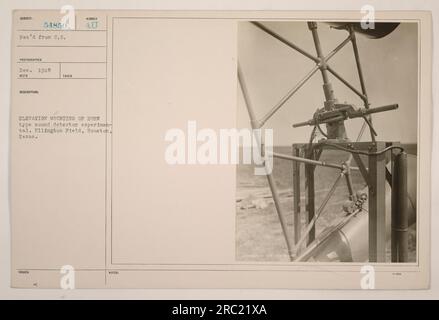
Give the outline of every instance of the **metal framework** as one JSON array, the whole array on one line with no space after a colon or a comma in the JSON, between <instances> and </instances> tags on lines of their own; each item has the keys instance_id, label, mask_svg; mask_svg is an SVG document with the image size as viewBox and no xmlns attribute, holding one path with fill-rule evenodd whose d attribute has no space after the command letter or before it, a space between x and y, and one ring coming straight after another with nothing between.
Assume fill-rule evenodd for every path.
<instances>
[{"instance_id":1,"label":"metal framework","mask_svg":"<svg viewBox=\"0 0 439 320\"><path fill-rule=\"evenodd\" d=\"M285 213L280 205L279 194L271 173L266 175L286 242L290 259L294 261L299 258L304 244L311 245L315 238L315 225L340 182L345 179L349 192L348 198L352 201L352 210L349 215L354 215L362 209L361 205L368 197L369 209L369 262L384 262L386 245L385 214L385 179L392 185L392 262L407 262L407 231L406 194L407 190L406 173L406 155L398 142L382 142L375 139L377 134L372 125L371 113L397 109L397 104L376 108L370 108L356 41L356 33L353 26L347 23L344 29L348 31L348 37L326 55L322 51L316 22L308 22L308 27L311 33L316 51L315 56L258 22L251 22L253 25L314 62L315 66L262 117L258 119L253 108L240 64L238 63L238 78L253 130L262 128L270 119L318 70L322 74L324 98L324 107L316 112L311 120L293 125L293 127L309 125L313 127L309 143L293 145L292 155L274 153L268 156L293 161L293 209L294 237L288 228ZM352 44L361 90L357 89L341 76L327 62L348 43ZM317 165L339 170L339 174L323 201L316 210L315 205L314 172ZM359 97L363 103L363 108L356 110L352 105L338 104L329 77L330 73ZM303 229L301 225L300 174L300 163L305 165L306 208L308 215L308 223ZM328 163L319 160L324 149L334 149L350 153L348 160L341 164ZM350 142L347 138L344 124L345 120L358 117L364 118L364 122L355 142ZM358 170L368 186L369 196L354 191L351 180L351 170ZM316 130L320 131L328 139L313 144ZM371 142L359 142L368 126L371 138ZM392 173L386 171L386 162L393 160ZM362 157L367 156L368 166L364 165ZM326 133L321 129L320 124L326 124ZM358 167L350 166L353 159Z\"/></svg>"}]
</instances>

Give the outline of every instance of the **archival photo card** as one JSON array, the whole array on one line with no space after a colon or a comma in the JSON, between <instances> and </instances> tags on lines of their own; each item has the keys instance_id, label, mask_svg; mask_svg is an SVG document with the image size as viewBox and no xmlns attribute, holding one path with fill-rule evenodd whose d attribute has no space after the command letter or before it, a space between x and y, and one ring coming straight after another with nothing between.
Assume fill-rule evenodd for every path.
<instances>
[{"instance_id":1,"label":"archival photo card","mask_svg":"<svg viewBox=\"0 0 439 320\"><path fill-rule=\"evenodd\" d=\"M269 12L76 10L68 6L62 10L17 10L13 12L11 65L10 184L12 261L11 286L17 288L210 288L337 289L428 289L430 280L431 77L431 16L425 12L375 12L299 11Z\"/></svg>"}]
</instances>

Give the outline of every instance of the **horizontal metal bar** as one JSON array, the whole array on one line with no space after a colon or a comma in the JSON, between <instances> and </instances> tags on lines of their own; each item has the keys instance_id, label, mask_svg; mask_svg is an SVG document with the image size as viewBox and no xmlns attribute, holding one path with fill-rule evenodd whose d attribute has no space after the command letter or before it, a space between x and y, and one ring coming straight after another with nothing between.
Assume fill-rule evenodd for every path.
<instances>
[{"instance_id":1,"label":"horizontal metal bar","mask_svg":"<svg viewBox=\"0 0 439 320\"><path fill-rule=\"evenodd\" d=\"M274 107L264 116L260 122L261 127L262 126L280 109L287 101L290 98L319 70L319 66L317 65L312 68L310 72L291 89Z\"/></svg>"},{"instance_id":2,"label":"horizontal metal bar","mask_svg":"<svg viewBox=\"0 0 439 320\"><path fill-rule=\"evenodd\" d=\"M346 80L331 67L328 64L327 66L327 70L331 73L340 81L344 84L362 99L364 103L367 103L368 99L368 98L354 87Z\"/></svg>"},{"instance_id":3,"label":"horizontal metal bar","mask_svg":"<svg viewBox=\"0 0 439 320\"><path fill-rule=\"evenodd\" d=\"M269 29L262 24L258 22L250 22L262 30L275 38L291 48L302 54L312 60L316 62L320 62L319 58L318 58L299 47L293 43L284 38L275 32Z\"/></svg>"},{"instance_id":4,"label":"horizontal metal bar","mask_svg":"<svg viewBox=\"0 0 439 320\"><path fill-rule=\"evenodd\" d=\"M296 128L306 126L314 126L319 124L323 124L340 121L345 120L345 117L341 115L337 116L333 116L333 117L321 120L312 119L308 121L297 123L292 125L293 128Z\"/></svg>"},{"instance_id":5,"label":"horizontal metal bar","mask_svg":"<svg viewBox=\"0 0 439 320\"><path fill-rule=\"evenodd\" d=\"M365 109L367 108L361 109L360 109L354 113L358 113L358 116L361 116L376 113L388 111L395 110L399 108L399 105L397 104L389 104L391 105L387 105L371 108Z\"/></svg>"},{"instance_id":6,"label":"horizontal metal bar","mask_svg":"<svg viewBox=\"0 0 439 320\"><path fill-rule=\"evenodd\" d=\"M305 158L294 156L278 153L270 153L267 155L271 155L276 158L287 160L296 161L313 165L327 167L335 168L337 169L344 170L344 167L341 165L339 165L331 163L327 163L323 161L313 160Z\"/></svg>"}]
</instances>

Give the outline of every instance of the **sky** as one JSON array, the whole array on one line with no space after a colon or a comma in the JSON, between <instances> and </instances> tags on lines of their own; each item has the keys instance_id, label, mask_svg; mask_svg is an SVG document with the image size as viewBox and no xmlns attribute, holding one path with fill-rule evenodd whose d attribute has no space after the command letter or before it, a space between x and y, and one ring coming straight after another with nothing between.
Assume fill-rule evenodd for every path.
<instances>
[{"instance_id":1,"label":"sky","mask_svg":"<svg viewBox=\"0 0 439 320\"><path fill-rule=\"evenodd\" d=\"M395 103L399 104L399 109L373 115L374 127L378 134L377 141L399 141L403 143L417 143L418 83L418 29L416 23L403 22L392 33L381 39L371 39L357 34L357 42L368 96L372 108ZM315 63L248 22L240 22L238 28L238 57L252 103L256 111L258 118L262 118L289 90L311 70ZM321 73L317 72L266 124L264 128L272 128L274 132L274 145L290 145L297 142L308 142L312 127L292 128L293 123L309 120L317 108L322 108L324 99ZM305 22L278 22L268 21L263 24L302 48L315 55L315 50L311 34ZM361 91L352 47L350 42L328 62L340 75ZM348 36L347 31L331 29L326 23L318 23L318 30L323 51L326 55ZM337 79L330 75L336 97L340 103L349 103L362 107L362 101L348 88ZM240 89L238 95L238 111L237 124L239 128L249 127L249 120ZM363 119L346 120L347 137L355 141ZM371 140L368 131L362 141Z\"/></svg>"}]
</instances>

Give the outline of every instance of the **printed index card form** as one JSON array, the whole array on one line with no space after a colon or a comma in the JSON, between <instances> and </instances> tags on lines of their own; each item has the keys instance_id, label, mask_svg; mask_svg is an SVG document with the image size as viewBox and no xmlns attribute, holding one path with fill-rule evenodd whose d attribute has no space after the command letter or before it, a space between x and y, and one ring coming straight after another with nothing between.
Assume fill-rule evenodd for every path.
<instances>
[{"instance_id":1,"label":"printed index card form","mask_svg":"<svg viewBox=\"0 0 439 320\"><path fill-rule=\"evenodd\" d=\"M71 266L75 271L76 287L130 286L154 286L156 277L153 272L142 272L159 268L173 271L169 281L184 277L184 270L219 268L223 263L234 263L234 166L170 166L165 161L166 129L185 128L189 119L206 128L234 127L236 99L236 25L228 21L206 20L202 22L191 19L152 19L112 16L98 11L76 12L75 29L67 29L60 22L62 14L52 11L17 11L14 15L13 58L13 80L11 128L12 140L12 189L13 285L21 287L59 287L62 267Z\"/></svg>"},{"instance_id":2,"label":"printed index card form","mask_svg":"<svg viewBox=\"0 0 439 320\"><path fill-rule=\"evenodd\" d=\"M301 77L300 67L284 67L284 63L300 55L284 46L293 42L279 40L280 35L301 39L300 45L314 44L306 21L317 21L319 29L348 43L342 30L331 29L324 21L358 21L360 12L178 12L90 10L72 10L64 12L53 10L15 10L12 17L10 151L11 286L18 288L336 288L361 289L363 261L343 262L321 260L294 261L294 254L302 249L284 241L283 235L296 233L293 223L302 223L302 238L307 241L305 231L313 221L307 213L306 195L297 186L299 194L293 192L293 167L277 162L301 158L286 143L276 146L290 153L273 162L273 176L258 175L256 169L266 172L269 162L237 164L232 157L245 158L230 135L248 131L251 144L258 139L252 130L260 119L273 131L272 136L284 135L284 141L293 141L292 124L300 120L297 113L312 114L318 106L308 101L322 101L312 86L323 96L319 79L320 57L309 61L315 76L299 100L287 100L304 82L295 87L293 79ZM381 12L376 17L384 21L404 21L410 34L413 70L420 70L419 87L410 87L420 100L409 105L418 110L419 141L426 141L418 151L418 184L423 186L418 196L419 212L416 262L373 264L376 288L427 288L429 281L429 134L431 114L430 43L431 21L425 13ZM346 218L340 210L343 220L336 225L328 225L332 235ZM325 239L315 237L316 248L325 247ZM333 168L345 170L342 161L335 158ZM277 202L268 185L279 188ZM312 130L301 128L299 134L307 137ZM303 219L293 219L293 206ZM293 197L303 198L302 205L292 201ZM307 165L325 162L307 159ZM367 165L358 169L367 177ZM264 134L265 146L271 145ZM285 103L281 113L275 113ZM288 215L277 214L284 210Z\"/></svg>"},{"instance_id":3,"label":"printed index card form","mask_svg":"<svg viewBox=\"0 0 439 320\"><path fill-rule=\"evenodd\" d=\"M67 29L60 23L62 15L55 11L15 11L14 18L12 69L12 95L11 134L14 141L11 145L11 169L12 173L11 189L13 256L13 283L17 286L59 286L59 280L55 282L55 277L46 277L47 273L59 273L62 266L70 265L78 269L79 274L84 273L90 286L100 285L104 276L103 272L95 271L105 268L105 183L106 135L111 129L107 121L106 103L107 91L107 26L106 15L101 13L76 13L75 29Z\"/></svg>"}]
</instances>

